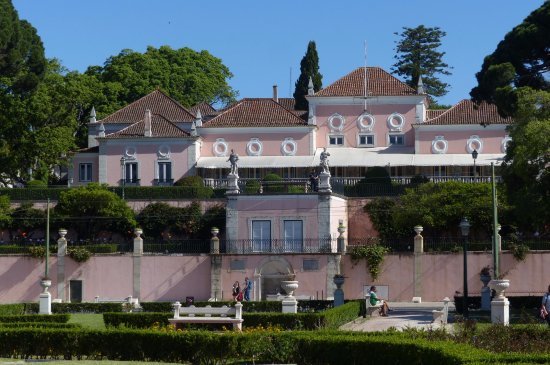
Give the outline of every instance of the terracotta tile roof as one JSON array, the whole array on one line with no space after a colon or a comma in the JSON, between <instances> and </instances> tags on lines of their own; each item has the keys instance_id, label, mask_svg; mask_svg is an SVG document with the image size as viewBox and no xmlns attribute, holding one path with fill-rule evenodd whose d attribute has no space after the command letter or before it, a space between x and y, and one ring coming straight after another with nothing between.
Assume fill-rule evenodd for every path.
<instances>
[{"instance_id":1,"label":"terracotta tile roof","mask_svg":"<svg viewBox=\"0 0 550 365\"><path fill-rule=\"evenodd\" d=\"M270 98L246 98L229 107L213 118L203 124L203 128L214 127L220 128L239 127L283 127L306 126L307 122L302 119Z\"/></svg>"},{"instance_id":2,"label":"terracotta tile roof","mask_svg":"<svg viewBox=\"0 0 550 365\"><path fill-rule=\"evenodd\" d=\"M448 110L449 109L436 109L432 110L428 109L426 112L426 116L427 120L437 117Z\"/></svg>"},{"instance_id":3,"label":"terracotta tile roof","mask_svg":"<svg viewBox=\"0 0 550 365\"><path fill-rule=\"evenodd\" d=\"M159 90L156 90L121 109L101 120L100 122L107 123L135 123L143 119L146 109L149 109L154 114L162 115L167 119L173 122L193 122L196 117L175 100L170 97Z\"/></svg>"},{"instance_id":4,"label":"terracotta tile roof","mask_svg":"<svg viewBox=\"0 0 550 365\"><path fill-rule=\"evenodd\" d=\"M189 137L190 135L188 132L184 131L168 120L161 115L153 114L151 117L151 123L152 137L144 137L144 121L143 119L117 132L106 135L104 138L110 139L129 138L149 138L153 137L168 138L174 138Z\"/></svg>"},{"instance_id":5,"label":"terracotta tile roof","mask_svg":"<svg viewBox=\"0 0 550 365\"><path fill-rule=\"evenodd\" d=\"M485 125L494 124L510 124L514 121L510 117L504 118L499 115L497 109L496 105L483 102L479 104L476 104L470 100L464 99L449 109L437 116L422 123L418 123L415 125L466 125L481 124Z\"/></svg>"},{"instance_id":6,"label":"terracotta tile roof","mask_svg":"<svg viewBox=\"0 0 550 365\"><path fill-rule=\"evenodd\" d=\"M389 73L381 68L377 67L367 67L367 91L369 96L394 96L417 95L416 90L412 88ZM326 97L337 96L364 96L364 81L365 67L360 67L321 90L317 92L314 96Z\"/></svg>"},{"instance_id":7,"label":"terracotta tile roof","mask_svg":"<svg viewBox=\"0 0 550 365\"><path fill-rule=\"evenodd\" d=\"M188 109L190 113L194 116L196 116L197 110L200 110L201 114L203 117L215 114L216 113L216 109L215 109L209 104L205 102L203 102Z\"/></svg>"},{"instance_id":8,"label":"terracotta tile roof","mask_svg":"<svg viewBox=\"0 0 550 365\"><path fill-rule=\"evenodd\" d=\"M96 147L89 147L80 149L75 152L79 153L99 153L99 146L94 146Z\"/></svg>"},{"instance_id":9,"label":"terracotta tile roof","mask_svg":"<svg viewBox=\"0 0 550 365\"><path fill-rule=\"evenodd\" d=\"M308 112L307 110L296 110L295 107L295 99L293 98L279 98L278 101L279 104L292 113L302 119L307 120Z\"/></svg>"}]
</instances>

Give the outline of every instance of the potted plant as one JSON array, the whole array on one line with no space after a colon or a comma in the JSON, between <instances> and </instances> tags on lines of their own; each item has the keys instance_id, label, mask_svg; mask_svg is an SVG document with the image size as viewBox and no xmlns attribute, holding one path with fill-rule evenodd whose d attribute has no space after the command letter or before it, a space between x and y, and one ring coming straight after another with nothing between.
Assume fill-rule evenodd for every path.
<instances>
[{"instance_id":1,"label":"potted plant","mask_svg":"<svg viewBox=\"0 0 550 365\"><path fill-rule=\"evenodd\" d=\"M335 276L334 274L333 280L334 284L339 288L343 285L345 280L345 276L341 274L336 274Z\"/></svg>"}]
</instances>

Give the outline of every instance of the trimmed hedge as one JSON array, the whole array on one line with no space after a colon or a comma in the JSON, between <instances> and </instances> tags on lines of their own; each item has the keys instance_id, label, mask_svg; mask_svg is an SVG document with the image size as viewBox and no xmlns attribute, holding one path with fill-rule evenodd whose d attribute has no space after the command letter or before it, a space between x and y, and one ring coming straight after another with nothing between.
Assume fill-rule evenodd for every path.
<instances>
[{"instance_id":1,"label":"trimmed hedge","mask_svg":"<svg viewBox=\"0 0 550 365\"><path fill-rule=\"evenodd\" d=\"M78 323L69 323L47 322L20 322L6 323L0 322L0 328L45 328L82 328L82 325Z\"/></svg>"},{"instance_id":2,"label":"trimmed hedge","mask_svg":"<svg viewBox=\"0 0 550 365\"><path fill-rule=\"evenodd\" d=\"M0 316L11 315L21 315L25 313L25 304L19 303L17 304L0 304Z\"/></svg>"},{"instance_id":3,"label":"trimmed hedge","mask_svg":"<svg viewBox=\"0 0 550 365\"><path fill-rule=\"evenodd\" d=\"M175 332L124 330L31 329L3 329L0 333L0 357L29 358L33 357L70 359L75 358L120 360L127 361L148 361L206 363L233 363L238 362L320 364L353 364L372 363L395 364L443 364L550 363L550 353L527 354L509 353L495 354L466 345L443 341L430 341L420 338L413 338L402 333L357 333L326 331L304 332L299 331L283 332L264 331L211 333L204 331L183 331Z\"/></svg>"},{"instance_id":4,"label":"trimmed hedge","mask_svg":"<svg viewBox=\"0 0 550 365\"><path fill-rule=\"evenodd\" d=\"M34 314L24 314L22 315L6 315L0 316L0 322L6 323L25 322L48 322L67 323L70 318L70 314L54 314L50 315Z\"/></svg>"},{"instance_id":5,"label":"trimmed hedge","mask_svg":"<svg viewBox=\"0 0 550 365\"><path fill-rule=\"evenodd\" d=\"M149 313L103 313L103 320L107 328L117 328L123 326L127 328L133 328L144 329L151 328L155 323L164 326L169 325L168 319L173 317L173 313L156 313L153 312Z\"/></svg>"}]
</instances>

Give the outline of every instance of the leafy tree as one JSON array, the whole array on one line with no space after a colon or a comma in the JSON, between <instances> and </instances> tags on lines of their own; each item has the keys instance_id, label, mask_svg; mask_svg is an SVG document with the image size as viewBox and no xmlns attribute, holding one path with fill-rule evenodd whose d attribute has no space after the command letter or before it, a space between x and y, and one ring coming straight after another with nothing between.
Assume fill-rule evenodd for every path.
<instances>
[{"instance_id":1,"label":"leafy tree","mask_svg":"<svg viewBox=\"0 0 550 365\"><path fill-rule=\"evenodd\" d=\"M12 221L10 200L8 196L6 195L0 195L0 228L4 228L9 227Z\"/></svg>"},{"instance_id":2,"label":"leafy tree","mask_svg":"<svg viewBox=\"0 0 550 365\"><path fill-rule=\"evenodd\" d=\"M550 164L550 92L532 90L530 87L518 88L514 93L516 102L515 123L508 128L512 139L508 146L504 162L501 167L503 177L507 187L509 203L514 207L515 218L522 229L530 229L537 230L541 233L547 233L549 229L546 224L550 221Z\"/></svg>"},{"instance_id":3,"label":"leafy tree","mask_svg":"<svg viewBox=\"0 0 550 365\"><path fill-rule=\"evenodd\" d=\"M513 114L513 110L502 108L506 105L507 95L516 87L526 86L540 90L550 90L550 83L547 76L550 69L550 54L548 50L550 46L550 2L546 1L537 9L527 16L523 22L511 30L497 46L494 52L486 57L480 70L476 75L478 86L472 89L470 94L474 100L479 101L483 100L498 104L502 114Z\"/></svg>"},{"instance_id":4,"label":"leafy tree","mask_svg":"<svg viewBox=\"0 0 550 365\"><path fill-rule=\"evenodd\" d=\"M76 229L80 237L85 238L94 238L96 234L103 230L131 235L132 228L136 226L135 216L133 210L116 194L107 190L107 186L91 183L86 186L68 190L60 194L59 200L54 209L55 220L57 224Z\"/></svg>"},{"instance_id":5,"label":"leafy tree","mask_svg":"<svg viewBox=\"0 0 550 365\"><path fill-rule=\"evenodd\" d=\"M369 167L366 172L365 177L359 183L378 184L391 185L391 179L387 170L385 167L377 166Z\"/></svg>"},{"instance_id":6,"label":"leafy tree","mask_svg":"<svg viewBox=\"0 0 550 365\"><path fill-rule=\"evenodd\" d=\"M11 0L0 0L0 94L4 97L21 97L34 90L42 78L45 72L46 64L43 45L39 36L37 35L36 30L31 24L24 20L20 20L16 11L12 4Z\"/></svg>"},{"instance_id":7,"label":"leafy tree","mask_svg":"<svg viewBox=\"0 0 550 365\"><path fill-rule=\"evenodd\" d=\"M173 207L166 203L162 202L157 202L148 205L142 209L136 218L139 224L144 231L144 236L150 238L160 238L164 232L174 226L175 222L175 211L177 208Z\"/></svg>"},{"instance_id":8,"label":"leafy tree","mask_svg":"<svg viewBox=\"0 0 550 365\"><path fill-rule=\"evenodd\" d=\"M175 218L175 222L174 229L176 233L185 235L194 238L199 231L201 227L201 223L202 215L200 203L194 200L188 207L177 208Z\"/></svg>"},{"instance_id":9,"label":"leafy tree","mask_svg":"<svg viewBox=\"0 0 550 365\"><path fill-rule=\"evenodd\" d=\"M492 222L492 213L491 188L490 184L475 184L456 182L447 182L443 183L426 183L419 186L415 189L406 189L406 193L392 203L389 199L376 199L364 208L370 213L375 228L385 237L409 235L415 225L422 225L427 236L433 235L446 236L457 236L459 223L463 217L467 217L472 225L472 235L477 235L483 238L491 235L490 229ZM506 216L507 207L501 195L499 195L501 200L499 213L502 217ZM502 224L510 224L500 219Z\"/></svg>"},{"instance_id":10,"label":"leafy tree","mask_svg":"<svg viewBox=\"0 0 550 365\"><path fill-rule=\"evenodd\" d=\"M319 71L319 57L316 49L316 45L314 41L309 41L305 56L302 59L300 65L300 75L295 84L295 91L293 95L295 102L295 109L300 110L308 110L308 103L305 97L308 92L309 78L311 77L313 84L314 91L316 92L320 90L322 86L322 76Z\"/></svg>"},{"instance_id":11,"label":"leafy tree","mask_svg":"<svg viewBox=\"0 0 550 365\"><path fill-rule=\"evenodd\" d=\"M45 228L46 224L46 214L44 210L34 208L32 202L25 202L19 207L15 209L12 213L12 220L11 229L15 230L19 229L25 231L29 231L34 230L40 228Z\"/></svg>"},{"instance_id":12,"label":"leafy tree","mask_svg":"<svg viewBox=\"0 0 550 365\"><path fill-rule=\"evenodd\" d=\"M168 46L162 46L158 49L150 46L144 54L127 49L108 59L103 67L97 66L90 66L86 72L87 75L97 77L102 83L113 83L121 85L116 98L118 103L128 104L149 93L159 87L187 108L201 102L228 104L234 101L237 94L228 84L227 80L234 76L220 60L206 51L197 52L187 47L175 50Z\"/></svg>"},{"instance_id":13,"label":"leafy tree","mask_svg":"<svg viewBox=\"0 0 550 365\"><path fill-rule=\"evenodd\" d=\"M220 229L219 237L223 235L225 231L226 217L226 213L225 206L220 204L211 207L206 210L201 219L201 223L199 231L197 232L197 236L201 238L211 238L211 234L210 232L213 227L216 227Z\"/></svg>"},{"instance_id":14,"label":"leafy tree","mask_svg":"<svg viewBox=\"0 0 550 365\"><path fill-rule=\"evenodd\" d=\"M395 49L396 53L394 57L397 61L391 68L392 72L400 76L405 78L405 82L411 87L416 89L420 77L422 77L423 82L426 93L433 97L439 97L447 94L448 84L441 81L437 75L450 75L450 66L443 61L444 52L437 51L441 45L441 39L447 34L438 27L431 28L420 25L415 28L403 27L403 33L394 33L400 37Z\"/></svg>"}]
</instances>

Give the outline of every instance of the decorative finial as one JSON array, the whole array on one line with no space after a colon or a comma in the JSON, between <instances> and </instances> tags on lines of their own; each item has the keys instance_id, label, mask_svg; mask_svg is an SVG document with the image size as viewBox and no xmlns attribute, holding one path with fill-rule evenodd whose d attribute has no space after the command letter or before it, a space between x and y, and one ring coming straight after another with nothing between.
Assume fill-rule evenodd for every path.
<instances>
[{"instance_id":1,"label":"decorative finial","mask_svg":"<svg viewBox=\"0 0 550 365\"><path fill-rule=\"evenodd\" d=\"M197 109L196 115L195 118L195 123L196 127L202 127L202 115L200 109Z\"/></svg>"},{"instance_id":2,"label":"decorative finial","mask_svg":"<svg viewBox=\"0 0 550 365\"><path fill-rule=\"evenodd\" d=\"M309 77L308 88L308 95L312 95L316 92L314 92L314 87L313 82L311 77Z\"/></svg>"},{"instance_id":3,"label":"decorative finial","mask_svg":"<svg viewBox=\"0 0 550 365\"><path fill-rule=\"evenodd\" d=\"M96 114L95 107L92 106L91 112L90 113L89 122L91 123L95 123L97 122L96 118Z\"/></svg>"},{"instance_id":4,"label":"decorative finial","mask_svg":"<svg viewBox=\"0 0 550 365\"><path fill-rule=\"evenodd\" d=\"M425 90L424 89L422 78L420 75L418 80L417 87L417 94L426 94Z\"/></svg>"}]
</instances>

